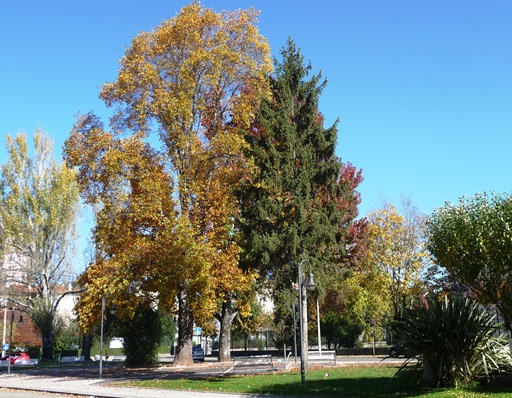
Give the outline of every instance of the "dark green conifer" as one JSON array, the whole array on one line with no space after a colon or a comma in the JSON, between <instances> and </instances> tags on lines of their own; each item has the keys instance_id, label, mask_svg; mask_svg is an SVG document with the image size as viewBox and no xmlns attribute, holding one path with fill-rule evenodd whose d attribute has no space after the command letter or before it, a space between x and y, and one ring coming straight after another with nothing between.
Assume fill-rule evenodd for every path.
<instances>
[{"instance_id":1,"label":"dark green conifer","mask_svg":"<svg viewBox=\"0 0 512 398\"><path fill-rule=\"evenodd\" d=\"M255 178L238 192L242 211L239 226L243 240L243 263L248 267L259 269L261 277L270 283L273 291L290 290L290 283L297 280L297 263L303 259L309 259L316 277L320 282L326 265L336 263L336 256L341 252L346 231L350 222L339 203L346 187L340 183L341 160L335 154L337 135L336 123L327 129L323 125L323 118L319 110L319 98L326 83L319 74L310 76L311 64L305 65L299 49L289 40L286 47L281 51L282 63L275 61L275 74L271 78L271 98L263 99L255 128L246 135L250 146L249 155L253 158L257 171Z\"/></svg>"}]
</instances>

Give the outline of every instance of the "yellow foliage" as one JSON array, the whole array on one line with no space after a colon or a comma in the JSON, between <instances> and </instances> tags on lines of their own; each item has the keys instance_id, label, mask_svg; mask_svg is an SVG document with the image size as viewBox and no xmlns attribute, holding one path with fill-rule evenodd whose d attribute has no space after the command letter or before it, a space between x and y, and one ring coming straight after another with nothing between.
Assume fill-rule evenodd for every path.
<instances>
[{"instance_id":1,"label":"yellow foliage","mask_svg":"<svg viewBox=\"0 0 512 398\"><path fill-rule=\"evenodd\" d=\"M388 291L395 308L395 316L399 312L405 298L418 291L421 284L420 276L427 254L422 233L424 222L422 217L414 213L407 218L401 215L393 205L387 204L381 209L375 211L369 215L368 238L368 249L365 261L367 267L379 269L378 270L388 276Z\"/></svg>"},{"instance_id":2,"label":"yellow foliage","mask_svg":"<svg viewBox=\"0 0 512 398\"><path fill-rule=\"evenodd\" d=\"M100 95L107 105L117 108L112 121L112 133L106 132L96 124L88 126L85 120L80 121L65 146L69 164L79 167L79 178L84 196L89 203L99 205L94 238L102 256L80 279L88 291L77 309L84 325L94 325L94 310L102 295L110 295L125 306L127 317L144 297L143 292L158 292L159 301L172 308L177 289L187 290L196 320L207 319L214 311L218 301L237 296L251 286L255 276L238 269L239 248L234 240L232 220L238 208L231 189L251 172L251 163L242 156L245 143L242 132L253 124L259 100L268 90L267 76L271 71L270 51L266 39L260 35L255 25L258 14L254 9L217 13L194 2L150 32L143 32L134 39L120 62L121 67L116 81L104 85ZM162 147L156 150L149 147L147 138L154 130L158 132ZM130 299L126 291L135 287L139 293ZM131 131L131 135L122 140L117 135Z\"/></svg>"}]
</instances>

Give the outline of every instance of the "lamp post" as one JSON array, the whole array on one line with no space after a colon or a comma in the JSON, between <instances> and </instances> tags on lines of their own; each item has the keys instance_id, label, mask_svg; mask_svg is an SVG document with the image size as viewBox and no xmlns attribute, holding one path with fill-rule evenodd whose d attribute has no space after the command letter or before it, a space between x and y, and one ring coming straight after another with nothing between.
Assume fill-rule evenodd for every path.
<instances>
[{"instance_id":1,"label":"lamp post","mask_svg":"<svg viewBox=\"0 0 512 398\"><path fill-rule=\"evenodd\" d=\"M307 324L307 294L306 290L312 290L316 288L311 269L311 265L307 259L304 259L299 262L298 267L299 303L299 309L300 317L299 315L300 331L300 342L301 350L300 354L301 360L301 382L302 386L305 386L305 380L307 368L307 355L308 347ZM310 265L308 279L304 285L303 281L303 273L302 266L305 261Z\"/></svg>"},{"instance_id":2,"label":"lamp post","mask_svg":"<svg viewBox=\"0 0 512 398\"><path fill-rule=\"evenodd\" d=\"M320 354L322 349L321 346L321 335L320 322L319 303L318 294L317 296L316 303L317 321L317 328L318 346L318 350Z\"/></svg>"},{"instance_id":3,"label":"lamp post","mask_svg":"<svg viewBox=\"0 0 512 398\"><path fill-rule=\"evenodd\" d=\"M12 343L13 326L16 308L12 308L11 316L10 333L9 343L8 360L8 374L10 374L11 366ZM18 323L23 323L23 317L21 313Z\"/></svg>"},{"instance_id":4,"label":"lamp post","mask_svg":"<svg viewBox=\"0 0 512 398\"><path fill-rule=\"evenodd\" d=\"M294 356L295 364L297 361L297 341L296 314L295 299L294 296L292 302L293 317L293 321L294 341Z\"/></svg>"},{"instance_id":5,"label":"lamp post","mask_svg":"<svg viewBox=\"0 0 512 398\"><path fill-rule=\"evenodd\" d=\"M4 308L3 327L3 332L2 347L4 347L6 343L6 335L7 317L7 305L5 301L4 304ZM6 353L6 351L2 349L2 357L5 357Z\"/></svg>"},{"instance_id":6,"label":"lamp post","mask_svg":"<svg viewBox=\"0 0 512 398\"><path fill-rule=\"evenodd\" d=\"M99 376L100 380L102 378L103 358L103 342L104 322L105 302L105 296L102 296L101 307L101 316L100 337L100 355L99 372Z\"/></svg>"}]
</instances>

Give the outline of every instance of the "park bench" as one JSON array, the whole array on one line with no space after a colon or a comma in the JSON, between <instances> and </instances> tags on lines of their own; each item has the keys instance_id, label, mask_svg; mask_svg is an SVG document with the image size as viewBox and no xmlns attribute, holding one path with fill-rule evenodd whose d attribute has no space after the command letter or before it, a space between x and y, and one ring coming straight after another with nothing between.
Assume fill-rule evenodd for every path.
<instances>
[{"instance_id":1,"label":"park bench","mask_svg":"<svg viewBox=\"0 0 512 398\"><path fill-rule=\"evenodd\" d=\"M233 365L233 369L235 372L237 368L254 367L269 367L269 371L274 369L274 365L272 360L272 356L269 354L267 355L241 356L232 358Z\"/></svg>"},{"instance_id":2,"label":"park bench","mask_svg":"<svg viewBox=\"0 0 512 398\"><path fill-rule=\"evenodd\" d=\"M83 356L62 356L60 360L60 366L67 365L73 366L74 365L80 365L85 366L85 357Z\"/></svg>"},{"instance_id":3,"label":"park bench","mask_svg":"<svg viewBox=\"0 0 512 398\"><path fill-rule=\"evenodd\" d=\"M12 365L15 367L37 367L38 365L38 359L34 358L35 359L26 359L18 360Z\"/></svg>"},{"instance_id":4,"label":"park bench","mask_svg":"<svg viewBox=\"0 0 512 398\"><path fill-rule=\"evenodd\" d=\"M126 355L113 355L108 357L108 361L113 362L124 362L126 359Z\"/></svg>"},{"instance_id":5,"label":"park bench","mask_svg":"<svg viewBox=\"0 0 512 398\"><path fill-rule=\"evenodd\" d=\"M334 351L327 351L321 350L323 351L308 351L308 362L317 363L332 363L336 366L336 352Z\"/></svg>"},{"instance_id":6,"label":"park bench","mask_svg":"<svg viewBox=\"0 0 512 398\"><path fill-rule=\"evenodd\" d=\"M27 367L32 366L37 367L38 363L38 359L25 359L21 360L22 359L18 360L12 364L11 363L11 367ZM7 368L8 366L8 360L0 360L0 368L4 368L3 367Z\"/></svg>"},{"instance_id":7,"label":"park bench","mask_svg":"<svg viewBox=\"0 0 512 398\"><path fill-rule=\"evenodd\" d=\"M119 355L105 356L104 354L103 358L103 362L122 362L126 361L126 355ZM93 359L94 361L98 361L100 360L100 356L98 355L94 355Z\"/></svg>"}]
</instances>

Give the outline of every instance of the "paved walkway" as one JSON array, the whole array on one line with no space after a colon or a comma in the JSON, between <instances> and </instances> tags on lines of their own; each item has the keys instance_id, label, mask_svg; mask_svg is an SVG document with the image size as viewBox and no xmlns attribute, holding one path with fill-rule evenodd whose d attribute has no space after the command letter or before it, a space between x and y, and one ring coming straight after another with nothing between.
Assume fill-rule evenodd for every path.
<instances>
[{"instance_id":1,"label":"paved walkway","mask_svg":"<svg viewBox=\"0 0 512 398\"><path fill-rule=\"evenodd\" d=\"M258 397L256 395L248 395L182 391L120 387L113 385L105 384L104 380L92 379L81 379L66 377L58 377L54 378L50 377L33 376L17 374L9 375L0 375L0 388L10 388L20 390L39 391L47 393L53 393L79 395L90 397L129 398L212 398Z\"/></svg>"},{"instance_id":2,"label":"paved walkway","mask_svg":"<svg viewBox=\"0 0 512 398\"><path fill-rule=\"evenodd\" d=\"M0 394L2 389L11 389L63 394L80 395L89 397L124 398L203 398L270 397L269 395L218 393L206 392L165 390L131 387L121 387L120 384L132 380L181 378L191 378L209 375L221 374L229 370L229 365L223 365L217 364L202 364L195 366L179 368L165 367L146 369L127 369L119 365L103 368L103 379L99 379L98 368L83 368L79 367L57 368L29 369L23 370L17 369L9 375L5 372L0 372Z\"/></svg>"},{"instance_id":3,"label":"paved walkway","mask_svg":"<svg viewBox=\"0 0 512 398\"><path fill-rule=\"evenodd\" d=\"M218 375L230 372L230 364L222 364L215 362L207 362L188 367L178 367L162 366L157 368L127 369L120 365L108 365L103 370L102 379L99 378L99 371L97 367L75 367L28 369L16 369L9 375L5 372L0 372L0 397L2 389L11 389L52 393L78 395L90 397L122 398L224 398L272 397L272 395L217 393L210 392L178 391L119 386L122 384L134 380L148 380L182 378L191 378ZM357 364L384 363L389 364L400 361L376 357L370 358L338 357L338 366L348 366ZM290 363L293 368L296 364Z\"/></svg>"}]
</instances>

